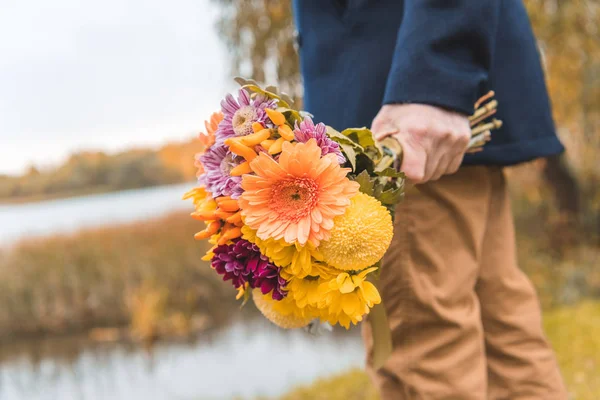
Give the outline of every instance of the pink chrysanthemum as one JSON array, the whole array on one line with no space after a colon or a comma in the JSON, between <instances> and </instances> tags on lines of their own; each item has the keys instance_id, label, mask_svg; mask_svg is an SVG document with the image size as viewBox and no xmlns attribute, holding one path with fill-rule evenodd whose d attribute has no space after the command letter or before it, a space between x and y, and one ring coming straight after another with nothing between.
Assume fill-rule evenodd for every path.
<instances>
[{"instance_id":1,"label":"pink chrysanthemum","mask_svg":"<svg viewBox=\"0 0 600 400\"><path fill-rule=\"evenodd\" d=\"M269 99L262 95L251 98L249 93L242 88L239 92L237 101L230 93L221 103L221 106L224 118L219 125L216 134L216 142L222 144L228 137L243 136L253 133L252 124L256 122L264 123L268 118L264 108L276 108L275 101Z\"/></svg>"},{"instance_id":2,"label":"pink chrysanthemum","mask_svg":"<svg viewBox=\"0 0 600 400\"><path fill-rule=\"evenodd\" d=\"M346 160L341 151L339 144L334 141L327 136L326 126L322 123L314 124L311 118L307 116L298 126L297 122L294 130L295 140L304 143L311 139L315 139L318 145L321 149L322 156L329 154L335 154L338 160L339 164L343 164Z\"/></svg>"},{"instance_id":3,"label":"pink chrysanthemum","mask_svg":"<svg viewBox=\"0 0 600 400\"><path fill-rule=\"evenodd\" d=\"M241 182L242 178L238 176L231 176L230 171L244 161L243 159L230 152L226 146L215 144L208 149L206 153L202 154L199 158L200 163L203 165L204 171L199 177L198 181L202 185L215 197L224 196L229 196L234 199L239 198L243 191L241 187Z\"/></svg>"}]
</instances>

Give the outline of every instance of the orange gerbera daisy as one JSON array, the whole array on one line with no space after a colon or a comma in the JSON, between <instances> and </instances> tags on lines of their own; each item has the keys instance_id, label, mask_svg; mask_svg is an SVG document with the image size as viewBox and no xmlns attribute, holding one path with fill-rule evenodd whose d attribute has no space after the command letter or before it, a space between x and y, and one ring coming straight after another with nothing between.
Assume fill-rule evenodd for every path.
<instances>
[{"instance_id":1,"label":"orange gerbera daisy","mask_svg":"<svg viewBox=\"0 0 600 400\"><path fill-rule=\"evenodd\" d=\"M243 193L238 201L247 226L257 231L257 236L262 240L283 238L286 242L304 245L308 241L317 247L321 240L329 239L329 231L334 227L333 218L344 213L350 202L350 198L358 192L359 184L348 179L346 175L350 170L346 168L341 168L335 154L327 154L321 158L321 150L314 138L304 143L283 143L282 151L277 161L267 154L262 153L251 162L250 166L255 175L244 175L242 182Z\"/></svg>"},{"instance_id":2,"label":"orange gerbera daisy","mask_svg":"<svg viewBox=\"0 0 600 400\"><path fill-rule=\"evenodd\" d=\"M195 154L195 160L194 165L197 169L197 173L196 176L198 177L204 173L204 167L200 160L200 156L210 147L215 143L215 133L218 127L219 123L223 120L224 116L221 112L215 112L211 115L210 120L205 121L206 133L200 131L198 138L203 146L202 152Z\"/></svg>"}]
</instances>

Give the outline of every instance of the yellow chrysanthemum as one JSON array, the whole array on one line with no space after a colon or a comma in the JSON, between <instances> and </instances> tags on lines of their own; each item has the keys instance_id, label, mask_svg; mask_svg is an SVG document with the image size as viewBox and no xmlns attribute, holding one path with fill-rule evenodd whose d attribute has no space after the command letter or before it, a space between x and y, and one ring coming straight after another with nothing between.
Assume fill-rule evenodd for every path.
<instances>
[{"instance_id":1,"label":"yellow chrysanthemum","mask_svg":"<svg viewBox=\"0 0 600 400\"><path fill-rule=\"evenodd\" d=\"M298 307L302 309L306 307L317 308L319 303L320 297L319 289L320 281L318 278L311 277L303 278L297 278L293 277L288 283L286 287L289 297L293 299Z\"/></svg>"},{"instance_id":2,"label":"yellow chrysanthemum","mask_svg":"<svg viewBox=\"0 0 600 400\"><path fill-rule=\"evenodd\" d=\"M321 242L319 249L326 263L339 269L346 270L360 270L373 265L381 259L389 247L393 234L393 226L391 216L388 210L376 199L363 193L359 193L351 198L351 204L346 210L344 214L334 219L334 226L331 230L329 240Z\"/></svg>"},{"instance_id":3,"label":"yellow chrysanthemum","mask_svg":"<svg viewBox=\"0 0 600 400\"><path fill-rule=\"evenodd\" d=\"M253 300L256 306L265 317L279 327L286 329L291 329L300 328L306 326L314 317L301 308L297 307L296 303L292 297L288 296L281 300L274 300L270 294L263 295L259 289L253 289L252 294Z\"/></svg>"},{"instance_id":4,"label":"yellow chrysanthemum","mask_svg":"<svg viewBox=\"0 0 600 400\"><path fill-rule=\"evenodd\" d=\"M322 311L321 318L333 325L338 323L348 329L351 323L356 324L363 319L363 316L369 313L371 307L381 302L381 298L375 286L370 282L366 281L367 274L378 269L374 267L365 270L357 274L351 274L343 272L333 279L321 283L318 288L319 296L319 308Z\"/></svg>"},{"instance_id":5,"label":"yellow chrysanthemum","mask_svg":"<svg viewBox=\"0 0 600 400\"><path fill-rule=\"evenodd\" d=\"M302 277L312 274L312 266L314 260L318 261L322 260L322 256L312 244L308 243L304 246L297 244L290 244L281 239L277 240L272 238L263 240L256 235L256 231L247 226L242 226L242 237L258 246L262 254L266 255L274 264L280 267L285 267L289 273L295 276Z\"/></svg>"}]
</instances>

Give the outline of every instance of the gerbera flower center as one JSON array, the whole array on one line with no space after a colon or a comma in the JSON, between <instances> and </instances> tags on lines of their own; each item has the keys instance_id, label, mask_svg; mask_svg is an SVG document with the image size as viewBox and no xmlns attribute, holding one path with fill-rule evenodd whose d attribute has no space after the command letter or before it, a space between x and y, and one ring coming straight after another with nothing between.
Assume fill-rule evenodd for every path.
<instances>
[{"instance_id":1,"label":"gerbera flower center","mask_svg":"<svg viewBox=\"0 0 600 400\"><path fill-rule=\"evenodd\" d=\"M295 222L304 217L310 214L318 199L318 185L314 180L307 178L294 178L282 182L272 188L272 194L271 209L287 220Z\"/></svg>"},{"instance_id":2,"label":"gerbera flower center","mask_svg":"<svg viewBox=\"0 0 600 400\"><path fill-rule=\"evenodd\" d=\"M235 112L232 118L232 126L236 136L244 136L253 133L252 126L253 123L258 120L258 115L254 106L249 105L241 108Z\"/></svg>"}]
</instances>

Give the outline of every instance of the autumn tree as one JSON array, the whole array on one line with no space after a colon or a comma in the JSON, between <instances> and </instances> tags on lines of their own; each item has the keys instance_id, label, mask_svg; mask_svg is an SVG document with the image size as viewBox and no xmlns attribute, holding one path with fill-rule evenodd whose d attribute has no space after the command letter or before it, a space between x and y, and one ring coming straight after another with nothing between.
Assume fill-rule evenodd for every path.
<instances>
[{"instance_id":1,"label":"autumn tree","mask_svg":"<svg viewBox=\"0 0 600 400\"><path fill-rule=\"evenodd\" d=\"M302 90L298 56L296 45L291 0L212 0L221 6L218 29L230 51L231 57L232 75L240 75L264 83L277 84L280 89L298 100L302 97Z\"/></svg>"}]
</instances>

